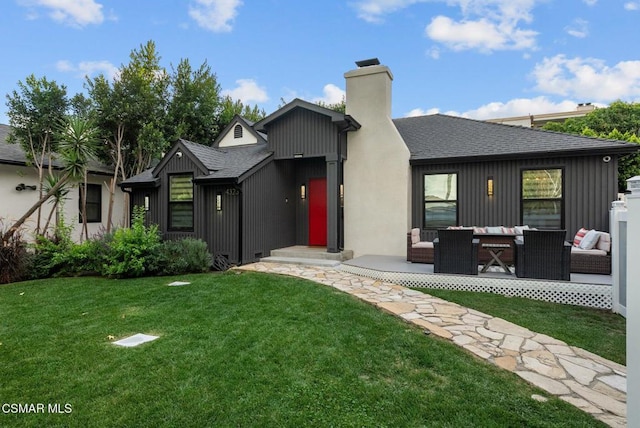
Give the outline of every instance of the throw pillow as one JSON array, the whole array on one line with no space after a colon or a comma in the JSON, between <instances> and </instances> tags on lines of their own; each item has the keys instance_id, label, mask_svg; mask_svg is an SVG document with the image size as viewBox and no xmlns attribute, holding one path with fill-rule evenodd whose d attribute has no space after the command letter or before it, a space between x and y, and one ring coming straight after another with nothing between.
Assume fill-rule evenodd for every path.
<instances>
[{"instance_id":1,"label":"throw pillow","mask_svg":"<svg viewBox=\"0 0 640 428\"><path fill-rule=\"evenodd\" d=\"M528 225L525 225L521 226L515 226L515 233L518 235L523 235L523 231L525 230L529 230L529 226Z\"/></svg>"},{"instance_id":2,"label":"throw pillow","mask_svg":"<svg viewBox=\"0 0 640 428\"><path fill-rule=\"evenodd\" d=\"M492 234L501 234L503 233L502 228L502 226L493 227L489 226L490 227L486 227L487 231L487 233Z\"/></svg>"},{"instance_id":3,"label":"throw pillow","mask_svg":"<svg viewBox=\"0 0 640 428\"><path fill-rule=\"evenodd\" d=\"M579 247L581 242L588 231L584 228L581 228L576 234L573 241L573 245L577 247Z\"/></svg>"},{"instance_id":4,"label":"throw pillow","mask_svg":"<svg viewBox=\"0 0 640 428\"><path fill-rule=\"evenodd\" d=\"M599 233L595 230L592 229L586 233L584 237L581 241L579 247L581 249L583 249L588 250L593 249L596 244L599 237Z\"/></svg>"}]
</instances>

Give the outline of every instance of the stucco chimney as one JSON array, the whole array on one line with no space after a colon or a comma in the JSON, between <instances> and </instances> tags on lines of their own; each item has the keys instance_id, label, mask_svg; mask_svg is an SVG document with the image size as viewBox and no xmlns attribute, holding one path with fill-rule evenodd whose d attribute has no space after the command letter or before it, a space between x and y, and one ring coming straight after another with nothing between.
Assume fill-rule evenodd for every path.
<instances>
[{"instance_id":1,"label":"stucco chimney","mask_svg":"<svg viewBox=\"0 0 640 428\"><path fill-rule=\"evenodd\" d=\"M358 130L347 135L347 159L344 165L344 194L345 248L353 250L355 256L367 254L394 255L406 255L406 234L409 230L410 184L409 151L391 119L391 97L393 76L389 68L372 59L357 62L358 68L345 73L346 85L346 112L363 126Z\"/></svg>"}]
</instances>

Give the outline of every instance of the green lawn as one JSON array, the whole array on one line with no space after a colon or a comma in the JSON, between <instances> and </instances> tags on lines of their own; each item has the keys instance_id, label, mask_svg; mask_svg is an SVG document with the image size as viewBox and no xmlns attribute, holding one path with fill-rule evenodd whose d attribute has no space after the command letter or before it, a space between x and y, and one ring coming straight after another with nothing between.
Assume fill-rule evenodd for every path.
<instances>
[{"instance_id":1,"label":"green lawn","mask_svg":"<svg viewBox=\"0 0 640 428\"><path fill-rule=\"evenodd\" d=\"M415 288L419 291L507 320L536 332L545 334L563 341L570 345L579 347L594 353L612 361L626 365L626 318L607 310L602 310L577 306L560 304L515 297L510 297L489 293L478 293L462 291Z\"/></svg>"},{"instance_id":2,"label":"green lawn","mask_svg":"<svg viewBox=\"0 0 640 428\"><path fill-rule=\"evenodd\" d=\"M308 281L264 274L231 272L224 274L204 274L179 277L194 282L186 287L166 287L174 278L149 278L130 280L111 280L91 278L57 279L0 286L0 406L0 426L124 426L141 427L266 426L485 427L567 427L604 426L587 414L553 396L545 404L531 399L531 394L547 395L514 375L482 361L454 345L429 335L348 295ZM30 413L16 414L6 411L12 403L68 405L69 414ZM109 342L135 333L159 334L160 339L136 348L120 348Z\"/></svg>"}]
</instances>

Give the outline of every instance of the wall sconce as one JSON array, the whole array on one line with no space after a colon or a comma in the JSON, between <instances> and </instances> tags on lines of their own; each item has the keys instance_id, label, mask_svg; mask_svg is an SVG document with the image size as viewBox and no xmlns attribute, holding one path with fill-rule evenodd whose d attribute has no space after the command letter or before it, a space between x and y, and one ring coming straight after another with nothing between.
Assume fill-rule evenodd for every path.
<instances>
[{"instance_id":1,"label":"wall sconce","mask_svg":"<svg viewBox=\"0 0 640 428\"><path fill-rule=\"evenodd\" d=\"M144 198L144 209L145 211L149 211L150 209L150 197L149 195L145 195Z\"/></svg>"},{"instance_id":2,"label":"wall sconce","mask_svg":"<svg viewBox=\"0 0 640 428\"><path fill-rule=\"evenodd\" d=\"M221 212L222 210L222 195L219 193L217 193L216 196L216 211Z\"/></svg>"},{"instance_id":3,"label":"wall sconce","mask_svg":"<svg viewBox=\"0 0 640 428\"><path fill-rule=\"evenodd\" d=\"M339 188L340 206L343 207L344 207L344 185L342 184L340 184Z\"/></svg>"},{"instance_id":4,"label":"wall sconce","mask_svg":"<svg viewBox=\"0 0 640 428\"><path fill-rule=\"evenodd\" d=\"M301 200L305 200L306 198L306 185L304 184L303 183L300 187L300 198Z\"/></svg>"},{"instance_id":5,"label":"wall sconce","mask_svg":"<svg viewBox=\"0 0 640 428\"><path fill-rule=\"evenodd\" d=\"M24 183L20 183L15 189L16 189L16 191L30 190L34 191L38 188L34 185L25 185Z\"/></svg>"},{"instance_id":6,"label":"wall sconce","mask_svg":"<svg viewBox=\"0 0 640 428\"><path fill-rule=\"evenodd\" d=\"M487 179L487 196L493 196L494 194L494 181L493 176L488 176Z\"/></svg>"}]
</instances>

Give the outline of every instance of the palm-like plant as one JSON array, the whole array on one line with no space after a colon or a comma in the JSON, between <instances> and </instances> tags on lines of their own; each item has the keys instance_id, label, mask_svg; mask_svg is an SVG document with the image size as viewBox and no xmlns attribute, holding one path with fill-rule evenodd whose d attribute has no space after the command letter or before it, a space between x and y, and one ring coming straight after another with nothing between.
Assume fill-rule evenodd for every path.
<instances>
[{"instance_id":1,"label":"palm-like plant","mask_svg":"<svg viewBox=\"0 0 640 428\"><path fill-rule=\"evenodd\" d=\"M77 181L83 178L86 180L86 172L89 161L95 158L97 152L98 138L98 130L89 119L77 117L68 117L57 126L57 137L60 158L64 165L62 173L56 183L19 219L2 235L3 246L11 237L33 213L37 210L50 198L59 192L61 188L70 182Z\"/></svg>"}]
</instances>

